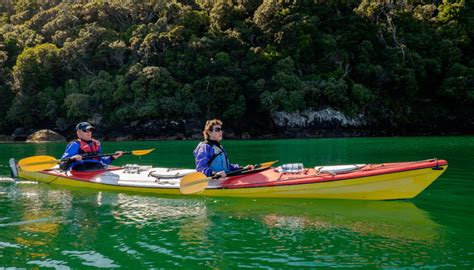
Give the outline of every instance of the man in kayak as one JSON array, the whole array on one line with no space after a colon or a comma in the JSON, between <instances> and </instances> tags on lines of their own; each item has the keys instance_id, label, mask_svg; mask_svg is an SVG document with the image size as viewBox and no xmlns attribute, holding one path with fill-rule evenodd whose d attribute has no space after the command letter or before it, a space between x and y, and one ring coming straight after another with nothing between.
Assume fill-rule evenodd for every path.
<instances>
[{"instance_id":1,"label":"man in kayak","mask_svg":"<svg viewBox=\"0 0 474 270\"><path fill-rule=\"evenodd\" d=\"M208 120L203 131L204 141L199 143L193 153L195 157L196 171L200 172L208 176L217 176L221 178L226 176L228 172L238 170L242 168L237 164L231 164L223 147L220 142L223 138L222 121L216 119ZM250 170L254 169L254 165L247 165L243 169Z\"/></svg>"},{"instance_id":2,"label":"man in kayak","mask_svg":"<svg viewBox=\"0 0 474 270\"><path fill-rule=\"evenodd\" d=\"M73 141L68 144L64 153L61 159L67 159L60 163L60 168L64 171L72 170L81 171L104 169L114 160L122 156L123 152L118 150L115 155L111 156L92 158L87 158L87 156L91 156L100 155L102 152L101 146L99 141L92 138L92 133L95 129L89 122L82 122L76 125L76 132L78 139Z\"/></svg>"}]
</instances>

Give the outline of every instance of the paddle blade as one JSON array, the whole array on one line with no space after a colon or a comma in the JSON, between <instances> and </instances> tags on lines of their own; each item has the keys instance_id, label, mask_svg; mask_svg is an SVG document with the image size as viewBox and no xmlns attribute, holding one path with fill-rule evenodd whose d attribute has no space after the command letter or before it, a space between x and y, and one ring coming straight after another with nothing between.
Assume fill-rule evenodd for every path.
<instances>
[{"instance_id":1,"label":"paddle blade","mask_svg":"<svg viewBox=\"0 0 474 270\"><path fill-rule=\"evenodd\" d=\"M155 148L151 149L143 150L135 150L131 151L132 155L145 155L155 150Z\"/></svg>"},{"instance_id":2,"label":"paddle blade","mask_svg":"<svg viewBox=\"0 0 474 270\"><path fill-rule=\"evenodd\" d=\"M199 172L195 172L187 175L182 178L180 182L180 192L183 194L190 194L200 192L204 190L207 187L209 182L212 178L213 177L208 177L207 178L205 174Z\"/></svg>"},{"instance_id":3,"label":"paddle blade","mask_svg":"<svg viewBox=\"0 0 474 270\"><path fill-rule=\"evenodd\" d=\"M261 168L265 168L270 167L279 161L277 159L276 161L272 161L263 163L261 163L259 167Z\"/></svg>"},{"instance_id":4,"label":"paddle blade","mask_svg":"<svg viewBox=\"0 0 474 270\"><path fill-rule=\"evenodd\" d=\"M18 167L25 171L39 171L49 169L55 166L55 164L59 163L61 160L59 160L51 156L33 156L27 158L21 159L18 163Z\"/></svg>"}]
</instances>

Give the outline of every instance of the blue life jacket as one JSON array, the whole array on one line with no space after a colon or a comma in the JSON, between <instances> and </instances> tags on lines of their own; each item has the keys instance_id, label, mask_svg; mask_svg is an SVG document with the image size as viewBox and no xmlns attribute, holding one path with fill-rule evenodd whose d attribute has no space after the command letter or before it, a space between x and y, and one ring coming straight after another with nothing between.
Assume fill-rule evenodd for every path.
<instances>
[{"instance_id":1,"label":"blue life jacket","mask_svg":"<svg viewBox=\"0 0 474 270\"><path fill-rule=\"evenodd\" d=\"M214 152L213 156L209 159L208 165L214 173L215 172L223 171L227 172L231 171L230 164L230 162L225 151L224 150L221 145L218 145L214 143L206 142L207 144L211 146Z\"/></svg>"},{"instance_id":2,"label":"blue life jacket","mask_svg":"<svg viewBox=\"0 0 474 270\"><path fill-rule=\"evenodd\" d=\"M238 164L231 164L223 147L219 143L219 142L208 140L199 143L193 153L195 157L196 166L196 170L203 173L208 176L210 176L214 173L221 171L227 172L236 170L240 168Z\"/></svg>"}]
</instances>

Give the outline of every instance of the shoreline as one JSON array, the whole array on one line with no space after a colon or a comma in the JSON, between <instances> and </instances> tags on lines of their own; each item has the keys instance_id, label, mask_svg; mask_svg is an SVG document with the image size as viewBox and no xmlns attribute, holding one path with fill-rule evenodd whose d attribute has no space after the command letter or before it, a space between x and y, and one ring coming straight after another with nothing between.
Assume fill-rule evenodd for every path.
<instances>
[{"instance_id":1,"label":"shoreline","mask_svg":"<svg viewBox=\"0 0 474 270\"><path fill-rule=\"evenodd\" d=\"M474 132L450 131L452 132L422 132L412 133L408 132L400 133L374 132L358 132L358 134L353 134L353 132L342 132L335 134L336 132L324 132L319 133L307 132L292 134L292 136L284 136L287 134L281 134L277 133L254 136L245 135L236 136L235 134L231 135L225 135L225 140L247 141L256 140L279 140L302 139L326 139L349 138L382 138L405 137L450 137L473 136ZM199 141L203 139L197 134L190 136L162 135L163 136L146 136L140 137L128 134L123 136L111 137L98 133L94 138L104 142L115 142L138 141ZM27 142L26 139L18 139L0 140L0 144L46 143L64 142L68 142L76 138L67 136L65 141L60 141L48 140ZM328 136L328 133L331 133L332 136Z\"/></svg>"}]
</instances>

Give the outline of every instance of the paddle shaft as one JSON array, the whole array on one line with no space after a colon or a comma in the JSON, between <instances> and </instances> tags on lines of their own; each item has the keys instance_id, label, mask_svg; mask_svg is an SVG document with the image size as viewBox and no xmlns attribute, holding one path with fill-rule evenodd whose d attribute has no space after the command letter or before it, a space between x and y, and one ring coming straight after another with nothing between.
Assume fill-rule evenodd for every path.
<instances>
[{"instance_id":1,"label":"paddle shaft","mask_svg":"<svg viewBox=\"0 0 474 270\"><path fill-rule=\"evenodd\" d=\"M62 159L58 159L46 161L36 162L29 163L26 165L35 165L46 164L59 163L61 162L70 160L72 158L66 158ZM107 154L104 154L88 156L86 155L84 156L80 155L84 158L82 159L90 159L95 158L108 156L112 156L116 154L117 153L111 153ZM126 151L128 152L123 152L124 156L126 154L130 154L133 152Z\"/></svg>"},{"instance_id":2,"label":"paddle shaft","mask_svg":"<svg viewBox=\"0 0 474 270\"><path fill-rule=\"evenodd\" d=\"M122 151L122 155L127 155L129 154L141 156L141 155L145 155L151 152L156 149L152 148L154 149L140 150L126 151ZM87 159L96 158L100 157L113 156L117 154L117 152L113 153L103 154L89 156L87 155L83 156L83 159Z\"/></svg>"},{"instance_id":3,"label":"paddle shaft","mask_svg":"<svg viewBox=\"0 0 474 270\"><path fill-rule=\"evenodd\" d=\"M72 161L72 158L56 159L51 156L38 156L34 156L21 159L16 165L23 170L28 171L38 171L50 169L59 163L66 161ZM126 151L122 151L122 154L130 154L139 156L148 154L156 149L153 149L139 150ZM88 155L81 155L83 160L102 157L109 156L113 156L117 154L117 152L113 153Z\"/></svg>"},{"instance_id":4,"label":"paddle shaft","mask_svg":"<svg viewBox=\"0 0 474 270\"><path fill-rule=\"evenodd\" d=\"M213 176L207 177L200 180L198 180L192 183L193 184L191 185L198 184L210 181L210 180L217 179L221 178L221 175L215 175ZM237 174L248 170L247 168L243 168L227 173L226 176L230 176L237 175ZM254 166L254 169L261 167L261 164L258 164ZM185 186L187 186L186 184Z\"/></svg>"},{"instance_id":5,"label":"paddle shaft","mask_svg":"<svg viewBox=\"0 0 474 270\"><path fill-rule=\"evenodd\" d=\"M141 155L145 155L151 152L156 149L152 148L154 149L140 150L126 151L122 151L123 156L124 155L128 155L129 154L141 156ZM117 154L117 152L113 153L103 154L89 156L87 155L83 156L83 159L87 159L96 158L100 157L113 156Z\"/></svg>"},{"instance_id":6,"label":"paddle shaft","mask_svg":"<svg viewBox=\"0 0 474 270\"><path fill-rule=\"evenodd\" d=\"M236 175L242 172L249 170L248 168L243 168L233 171L230 172L225 175L230 176ZM256 164L258 165L254 165L254 169L256 169L262 166L260 165L262 164Z\"/></svg>"},{"instance_id":7,"label":"paddle shaft","mask_svg":"<svg viewBox=\"0 0 474 270\"><path fill-rule=\"evenodd\" d=\"M84 158L82 159L87 159L103 157L116 155L118 153L110 153L106 154L102 154L89 156L86 155L84 156L80 155ZM133 154L132 153L131 151L122 151L123 155L129 154ZM67 160L70 158L65 158L67 159L62 159L61 161Z\"/></svg>"}]
</instances>

